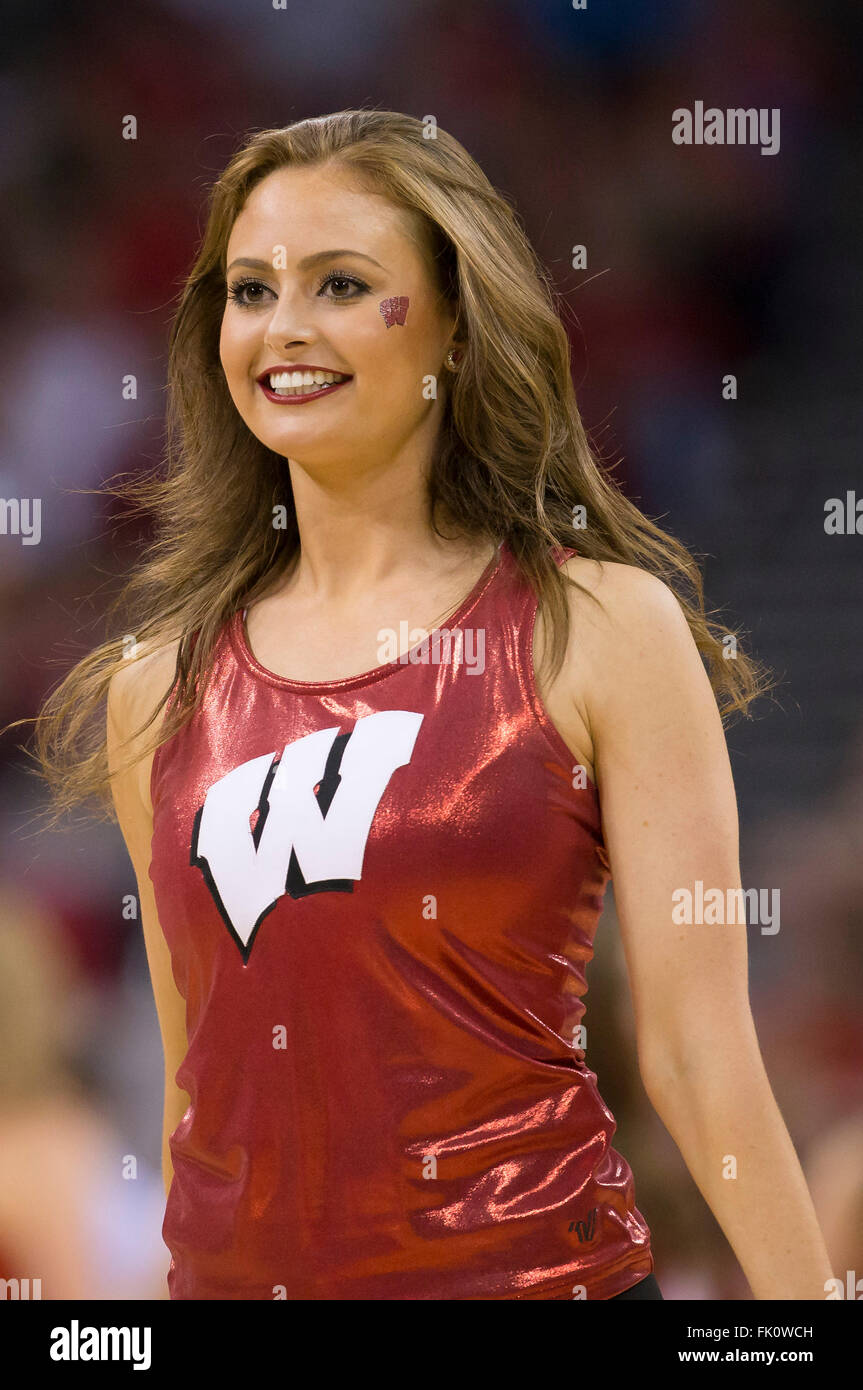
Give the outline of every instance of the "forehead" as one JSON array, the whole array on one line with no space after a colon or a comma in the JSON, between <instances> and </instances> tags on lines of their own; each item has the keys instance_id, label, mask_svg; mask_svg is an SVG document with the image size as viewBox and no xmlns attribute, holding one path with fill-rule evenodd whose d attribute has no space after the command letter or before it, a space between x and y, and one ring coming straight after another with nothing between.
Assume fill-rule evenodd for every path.
<instances>
[{"instance_id":1,"label":"forehead","mask_svg":"<svg viewBox=\"0 0 863 1390\"><path fill-rule=\"evenodd\" d=\"M383 196L366 190L351 172L331 165L326 167L286 168L272 172L253 188L230 232L227 249L228 259L243 253L267 257L276 243L299 255L329 246L350 246L386 263L385 256L416 259L420 254L409 213Z\"/></svg>"}]
</instances>

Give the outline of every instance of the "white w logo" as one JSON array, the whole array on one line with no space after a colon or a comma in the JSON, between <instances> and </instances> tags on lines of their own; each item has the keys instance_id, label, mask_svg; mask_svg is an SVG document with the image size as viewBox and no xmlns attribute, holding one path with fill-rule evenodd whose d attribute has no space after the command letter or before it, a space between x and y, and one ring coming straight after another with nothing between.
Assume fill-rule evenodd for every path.
<instances>
[{"instance_id":1,"label":"white w logo","mask_svg":"<svg viewBox=\"0 0 863 1390\"><path fill-rule=\"evenodd\" d=\"M340 735L338 726L313 733L285 746L281 756L266 754L238 766L211 786L196 817L191 846L191 863L200 867L221 914L247 963L258 925L286 892L295 898L320 891L352 891L353 881L360 878L367 839L377 807L395 769L409 762L423 716L412 711L380 711L358 719L352 732Z\"/></svg>"}]
</instances>

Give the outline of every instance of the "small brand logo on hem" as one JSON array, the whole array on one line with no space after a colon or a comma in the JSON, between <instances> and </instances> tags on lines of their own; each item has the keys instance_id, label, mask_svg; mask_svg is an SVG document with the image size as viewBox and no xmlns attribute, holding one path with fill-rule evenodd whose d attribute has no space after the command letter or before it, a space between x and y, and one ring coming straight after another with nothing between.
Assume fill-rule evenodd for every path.
<instances>
[{"instance_id":1,"label":"small brand logo on hem","mask_svg":"<svg viewBox=\"0 0 863 1390\"><path fill-rule=\"evenodd\" d=\"M575 1232L580 1243L588 1242L592 1240L596 1231L596 1226L597 1208L593 1208L586 1220L571 1221L567 1232L571 1233Z\"/></svg>"}]
</instances>

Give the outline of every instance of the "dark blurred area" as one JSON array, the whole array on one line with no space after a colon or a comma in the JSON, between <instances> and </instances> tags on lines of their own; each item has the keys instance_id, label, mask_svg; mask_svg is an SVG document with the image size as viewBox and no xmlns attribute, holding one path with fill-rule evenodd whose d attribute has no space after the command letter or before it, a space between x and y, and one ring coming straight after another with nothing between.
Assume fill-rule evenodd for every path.
<instances>
[{"instance_id":1,"label":"dark blurred area","mask_svg":"<svg viewBox=\"0 0 863 1390\"><path fill-rule=\"evenodd\" d=\"M781 929L771 936L749 927L752 1005L768 1072L811 1185L836 1272L863 1271L863 1029L859 1003L863 941L863 534L827 534L825 504L862 489L859 356L861 303L860 15L851 5L729 0L626 0L576 11L560 0L332 0L280 10L220 0L118 6L104 1L8 0L0 101L2 351L5 385L0 402L0 498L41 500L38 544L6 528L0 536L0 724L34 714L47 690L102 637L104 611L147 529L127 524L109 500L72 492L157 463L162 448L166 342L173 304L203 228L205 190L249 130L365 104L430 116L459 139L516 205L560 295L581 409L596 450L640 507L704 558L707 600L780 677L780 689L728 732L740 809L742 884L781 891ZM42 1278L43 1298L165 1298L160 1159L163 1060L128 861L117 827L77 819L67 832L40 833L35 817L44 796L18 746L27 731L6 734L0 752L0 1278ZM610 895L589 980L587 1059L619 1124L615 1142L635 1169L637 1202L652 1229L658 1277L666 1298L730 1299L751 1297L734 1257L640 1085L624 964ZM781 150L769 156L755 146L674 144L671 112L694 105L781 110ZM572 269L573 246L586 247L586 268ZM122 138L126 117L136 117L137 139ZM136 399L123 398L126 376L137 378ZM736 377L736 399L723 398L726 377Z\"/></svg>"}]
</instances>

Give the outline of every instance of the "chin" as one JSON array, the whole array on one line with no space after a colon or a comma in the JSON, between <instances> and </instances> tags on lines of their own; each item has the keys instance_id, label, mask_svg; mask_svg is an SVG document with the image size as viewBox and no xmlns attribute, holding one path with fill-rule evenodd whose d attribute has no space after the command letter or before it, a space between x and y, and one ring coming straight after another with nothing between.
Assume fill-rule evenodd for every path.
<instances>
[{"instance_id":1,"label":"chin","mask_svg":"<svg viewBox=\"0 0 863 1390\"><path fill-rule=\"evenodd\" d=\"M350 446L342 437L333 441L324 441L320 437L304 438L298 435L295 440L284 437L263 442L274 453L309 471L325 467L332 462L334 458L342 458Z\"/></svg>"}]
</instances>

